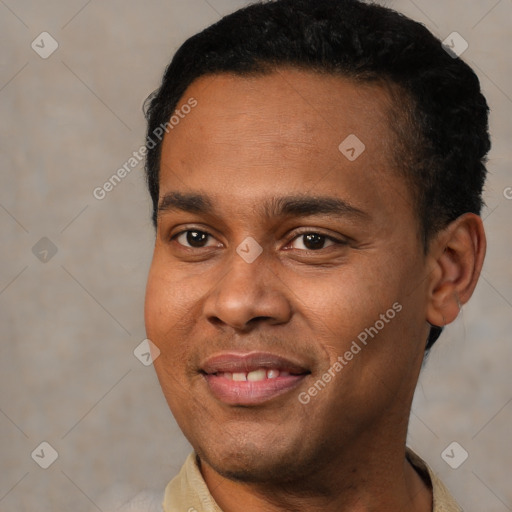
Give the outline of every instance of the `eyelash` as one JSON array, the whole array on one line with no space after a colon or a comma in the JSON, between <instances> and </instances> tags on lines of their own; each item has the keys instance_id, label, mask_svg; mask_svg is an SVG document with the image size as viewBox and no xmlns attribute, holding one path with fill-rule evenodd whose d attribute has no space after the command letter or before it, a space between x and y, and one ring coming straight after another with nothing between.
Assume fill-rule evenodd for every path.
<instances>
[{"instance_id":1,"label":"eyelash","mask_svg":"<svg viewBox=\"0 0 512 512\"><path fill-rule=\"evenodd\" d=\"M304 229L295 233L295 235L290 241L287 245L289 245L294 241L302 236L310 234L317 234L334 243L333 245L347 245L347 241L338 239L330 235L317 231L309 229ZM177 233L173 235L169 240L173 241L181 235L190 232L196 232L205 234L209 237L215 238L212 234L207 231L193 228L188 228ZM320 249L297 249L299 250L309 252L319 252L326 249L331 246L324 247ZM206 247L189 247L182 244L178 244L183 247L190 250L208 248Z\"/></svg>"}]
</instances>

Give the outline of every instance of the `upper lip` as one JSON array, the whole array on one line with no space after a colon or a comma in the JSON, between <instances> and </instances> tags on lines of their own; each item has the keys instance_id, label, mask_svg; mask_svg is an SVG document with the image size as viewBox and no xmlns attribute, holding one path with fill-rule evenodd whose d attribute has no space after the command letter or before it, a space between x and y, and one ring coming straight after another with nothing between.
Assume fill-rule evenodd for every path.
<instances>
[{"instance_id":1,"label":"upper lip","mask_svg":"<svg viewBox=\"0 0 512 512\"><path fill-rule=\"evenodd\" d=\"M292 374L300 374L311 373L308 369L299 363L290 360L284 357L267 352L252 352L248 353L230 352L224 352L209 357L200 365L200 369L207 374L211 374L227 372L237 373L238 372L250 372L262 368L286 371Z\"/></svg>"}]
</instances>

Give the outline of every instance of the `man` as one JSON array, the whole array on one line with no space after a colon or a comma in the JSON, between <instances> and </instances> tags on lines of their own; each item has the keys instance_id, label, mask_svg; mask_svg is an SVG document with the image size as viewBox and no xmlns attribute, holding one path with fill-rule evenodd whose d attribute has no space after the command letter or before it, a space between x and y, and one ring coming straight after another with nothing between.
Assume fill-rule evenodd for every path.
<instances>
[{"instance_id":1,"label":"man","mask_svg":"<svg viewBox=\"0 0 512 512\"><path fill-rule=\"evenodd\" d=\"M176 54L148 108L147 176L157 237L147 286L145 316L148 337L161 352L154 365L168 404L194 451L165 490L164 511L405 511L455 511L461 509L425 463L405 446L411 402L423 359L445 325L453 321L474 291L485 254L485 235L479 215L489 141L487 126L488 109L473 71L421 25L387 8L352 0L280 0L251 5L228 16L185 42Z\"/></svg>"}]
</instances>

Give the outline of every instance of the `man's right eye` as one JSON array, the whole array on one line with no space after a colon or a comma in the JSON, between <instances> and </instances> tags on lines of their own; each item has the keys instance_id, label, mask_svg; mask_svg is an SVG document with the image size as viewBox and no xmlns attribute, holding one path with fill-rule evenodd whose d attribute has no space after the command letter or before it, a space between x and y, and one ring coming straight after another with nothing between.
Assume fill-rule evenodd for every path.
<instances>
[{"instance_id":1,"label":"man's right eye","mask_svg":"<svg viewBox=\"0 0 512 512\"><path fill-rule=\"evenodd\" d=\"M179 244L189 248L200 248L207 247L209 246L204 244L207 243L209 238L215 240L212 235L205 231L198 230L194 229L190 229L179 232L170 239L172 240L176 240ZM218 242L217 244L209 245L212 246L218 246Z\"/></svg>"}]
</instances>

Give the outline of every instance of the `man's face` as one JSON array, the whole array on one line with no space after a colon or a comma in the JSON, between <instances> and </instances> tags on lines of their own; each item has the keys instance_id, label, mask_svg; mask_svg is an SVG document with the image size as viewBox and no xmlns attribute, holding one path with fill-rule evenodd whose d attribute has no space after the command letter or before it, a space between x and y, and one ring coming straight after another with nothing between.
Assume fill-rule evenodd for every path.
<instances>
[{"instance_id":1,"label":"man's face","mask_svg":"<svg viewBox=\"0 0 512 512\"><path fill-rule=\"evenodd\" d=\"M418 375L426 339L427 265L407 184L393 169L395 143L387 121L388 95L377 86L355 84L341 78L282 68L273 74L258 77L212 76L195 81L183 96L181 106L194 96L198 105L164 137L160 175L160 212L153 260L148 279L145 316L148 336L162 352L154 364L164 393L175 418L200 457L222 475L249 480L286 479L306 474L339 455L405 433L409 405ZM190 196L203 196L203 200L183 200Z\"/></svg>"}]
</instances>

